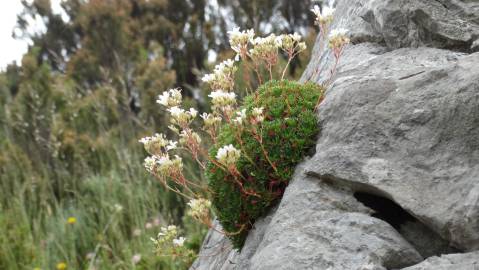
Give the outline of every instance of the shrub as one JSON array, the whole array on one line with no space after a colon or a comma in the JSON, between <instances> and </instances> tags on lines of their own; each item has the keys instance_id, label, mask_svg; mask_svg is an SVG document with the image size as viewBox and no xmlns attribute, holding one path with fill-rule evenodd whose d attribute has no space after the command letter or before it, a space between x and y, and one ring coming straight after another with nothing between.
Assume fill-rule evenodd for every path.
<instances>
[{"instance_id":1,"label":"shrub","mask_svg":"<svg viewBox=\"0 0 479 270\"><path fill-rule=\"evenodd\" d=\"M236 248L241 248L249 230L256 219L264 214L282 195L293 173L295 166L303 157L309 148L313 146L318 129L314 108L321 92L320 86L311 83L303 84L295 81L271 81L261 86L258 91L245 99L243 107L249 117L254 107L263 107L265 111L260 133L261 140L257 140L247 127L241 128L233 124L225 124L221 129L217 144L209 151L213 160L220 146L232 144L243 153L236 166L242 177L242 185L249 194L245 194L233 179L230 173L209 162L206 173L211 191L213 205L218 218Z\"/></svg>"}]
</instances>

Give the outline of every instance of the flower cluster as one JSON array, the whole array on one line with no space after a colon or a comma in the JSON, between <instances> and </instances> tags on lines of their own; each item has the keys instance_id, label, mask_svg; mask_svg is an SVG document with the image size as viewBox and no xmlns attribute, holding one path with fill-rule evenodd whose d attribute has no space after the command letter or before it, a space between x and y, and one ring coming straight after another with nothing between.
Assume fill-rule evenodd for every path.
<instances>
[{"instance_id":1,"label":"flower cluster","mask_svg":"<svg viewBox=\"0 0 479 270\"><path fill-rule=\"evenodd\" d=\"M234 64L234 60L228 59L219 64L215 66L214 72L210 74L206 74L202 79L202 81L207 83L214 89L223 89L228 91L232 91L234 86L234 75L238 68Z\"/></svg>"},{"instance_id":2,"label":"flower cluster","mask_svg":"<svg viewBox=\"0 0 479 270\"><path fill-rule=\"evenodd\" d=\"M222 90L215 90L217 91L212 91L208 97L209 97L213 100L211 100L212 108L215 110L219 109L220 111L225 109L226 108L230 108L235 105L236 105L236 94L232 92L226 92Z\"/></svg>"},{"instance_id":3,"label":"flower cluster","mask_svg":"<svg viewBox=\"0 0 479 270\"><path fill-rule=\"evenodd\" d=\"M275 65L277 62L278 54L278 50L281 46L281 38L276 36L275 34L271 34L266 37L257 37L253 40L252 45L253 43L253 48L249 51L253 61L259 60L263 60L267 65Z\"/></svg>"},{"instance_id":4,"label":"flower cluster","mask_svg":"<svg viewBox=\"0 0 479 270\"><path fill-rule=\"evenodd\" d=\"M227 167L234 166L237 161L240 157L241 155L241 151L237 149L231 144L219 148L217 153L216 156L217 161Z\"/></svg>"},{"instance_id":5,"label":"flower cluster","mask_svg":"<svg viewBox=\"0 0 479 270\"><path fill-rule=\"evenodd\" d=\"M255 124L260 123L264 121L264 112L263 114L264 108L262 107L258 107L260 108L255 107L254 109L253 107L252 114L253 118L252 119L253 124Z\"/></svg>"},{"instance_id":6,"label":"flower cluster","mask_svg":"<svg viewBox=\"0 0 479 270\"><path fill-rule=\"evenodd\" d=\"M321 26L322 25L327 25L331 23L333 19L333 16L335 9L327 6L323 7L323 10L320 9L319 6L315 5L313 9L310 10L316 15L315 23Z\"/></svg>"},{"instance_id":7,"label":"flower cluster","mask_svg":"<svg viewBox=\"0 0 479 270\"><path fill-rule=\"evenodd\" d=\"M166 227L161 227L160 232L158 235L156 239L151 237L151 241L158 246L161 246L173 241L178 235L178 230L176 226L174 225L170 225Z\"/></svg>"},{"instance_id":8,"label":"flower cluster","mask_svg":"<svg viewBox=\"0 0 479 270\"><path fill-rule=\"evenodd\" d=\"M151 238L151 241L155 244L157 253L162 256L180 257L191 258L194 256L194 252L186 247L184 244L187 238L183 237L179 237L179 232L177 226L171 225L166 227L162 227L156 238Z\"/></svg>"},{"instance_id":9,"label":"flower cluster","mask_svg":"<svg viewBox=\"0 0 479 270\"><path fill-rule=\"evenodd\" d=\"M155 155L145 158L144 162L144 166L147 171L157 176L162 180L165 181L166 178L171 178L180 180L181 178L183 166L182 158L177 155L175 155L173 159L167 154L160 156Z\"/></svg>"},{"instance_id":10,"label":"flower cluster","mask_svg":"<svg viewBox=\"0 0 479 270\"><path fill-rule=\"evenodd\" d=\"M244 123L247 117L246 114L246 109L242 109L242 110L236 112L237 117L233 119L233 122L239 126L237 127L241 127Z\"/></svg>"},{"instance_id":11,"label":"flower cluster","mask_svg":"<svg viewBox=\"0 0 479 270\"><path fill-rule=\"evenodd\" d=\"M216 129L218 127L222 120L222 118L216 115L209 113L203 113L203 114L199 116L203 119L205 129L208 129L212 128Z\"/></svg>"},{"instance_id":12,"label":"flower cluster","mask_svg":"<svg viewBox=\"0 0 479 270\"><path fill-rule=\"evenodd\" d=\"M201 198L197 199L192 199L188 204L189 207L190 205L190 209L187 213L196 220L202 223L210 223L210 214L211 202L206 199Z\"/></svg>"},{"instance_id":13,"label":"flower cluster","mask_svg":"<svg viewBox=\"0 0 479 270\"><path fill-rule=\"evenodd\" d=\"M146 151L152 155L156 155L160 156L164 154L164 153L168 151L176 148L177 142L166 139L165 135L156 133L155 135L145 137L139 140L139 142L143 144Z\"/></svg>"},{"instance_id":14,"label":"flower cluster","mask_svg":"<svg viewBox=\"0 0 479 270\"><path fill-rule=\"evenodd\" d=\"M170 112L171 118L171 123L180 127L184 128L188 126L194 119L197 116L198 112L195 108L191 108L187 111L177 106L175 106L168 109L166 111Z\"/></svg>"},{"instance_id":15,"label":"flower cluster","mask_svg":"<svg viewBox=\"0 0 479 270\"><path fill-rule=\"evenodd\" d=\"M347 36L347 30L343 28L339 28L331 31L329 35L329 44L330 48L335 49L339 49L350 42L350 40Z\"/></svg>"},{"instance_id":16,"label":"flower cluster","mask_svg":"<svg viewBox=\"0 0 479 270\"><path fill-rule=\"evenodd\" d=\"M315 23L319 26L320 30L320 55L323 51L323 44L327 35L328 39L328 43L333 53L335 60L332 68L330 72L330 77L325 84L329 84L334 76L341 56L344 48L350 41L347 35L347 30L342 28L335 29L331 31L328 36L329 27L333 20L333 16L335 9L331 7L325 6L321 9L316 4L311 11L316 15ZM312 74L320 74L320 67L318 64L317 70ZM319 104L320 100L318 100L317 107Z\"/></svg>"},{"instance_id":17,"label":"flower cluster","mask_svg":"<svg viewBox=\"0 0 479 270\"><path fill-rule=\"evenodd\" d=\"M256 37L253 29L241 31L238 27L233 30L228 32L230 44L236 54L235 60L241 59L246 61L251 60L255 72L258 76L261 83L261 78L259 68L259 63L264 63L270 74L270 80L273 76L272 71L272 67L278 63L278 53L280 49L288 54L288 64L284 67L281 79L283 79L290 62L298 53L306 49L306 45L305 42L301 42L301 37L298 33L278 36L274 34L271 34L265 37Z\"/></svg>"},{"instance_id":18,"label":"flower cluster","mask_svg":"<svg viewBox=\"0 0 479 270\"><path fill-rule=\"evenodd\" d=\"M291 51L300 52L306 49L306 44L305 42L301 42L302 36L297 33L293 33L295 34L281 35L276 38L276 41L279 47L283 50L287 52Z\"/></svg>"},{"instance_id":19,"label":"flower cluster","mask_svg":"<svg viewBox=\"0 0 479 270\"><path fill-rule=\"evenodd\" d=\"M240 59L240 57L245 57L246 53L247 53L248 43L252 43L254 39L255 35L255 33L253 29L246 30L240 31L240 27L235 27L232 31L228 31L229 38L229 42L232 49L237 53L235 61Z\"/></svg>"},{"instance_id":20,"label":"flower cluster","mask_svg":"<svg viewBox=\"0 0 479 270\"><path fill-rule=\"evenodd\" d=\"M172 107L181 105L182 101L182 98L181 89L177 88L173 89L171 89L168 91L163 92L162 94L158 96L157 103L167 107Z\"/></svg>"}]
</instances>

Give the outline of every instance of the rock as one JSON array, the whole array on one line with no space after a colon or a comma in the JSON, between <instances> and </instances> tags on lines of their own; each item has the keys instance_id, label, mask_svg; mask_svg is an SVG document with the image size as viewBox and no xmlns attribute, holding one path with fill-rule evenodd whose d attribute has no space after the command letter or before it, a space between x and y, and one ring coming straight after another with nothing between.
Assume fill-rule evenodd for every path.
<instances>
[{"instance_id":1,"label":"rock","mask_svg":"<svg viewBox=\"0 0 479 270\"><path fill-rule=\"evenodd\" d=\"M429 258L421 263L411 267L403 268L403 270L474 270L479 268L479 264L478 260L479 256L479 252L478 251L474 252L461 254L452 254L444 255L440 257L436 257L436 256Z\"/></svg>"},{"instance_id":2,"label":"rock","mask_svg":"<svg viewBox=\"0 0 479 270\"><path fill-rule=\"evenodd\" d=\"M322 133L316 148L316 154L308 163L306 170L320 178L324 176L335 179L357 191L374 189L374 193L391 199L458 249L474 250L479 248L479 206L479 115L479 54L461 55L448 51L429 48L401 49L380 55L358 66L346 59L343 64L349 68L340 73L328 92L319 110L321 119ZM353 54L365 49L357 47L348 52Z\"/></svg>"},{"instance_id":3,"label":"rock","mask_svg":"<svg viewBox=\"0 0 479 270\"><path fill-rule=\"evenodd\" d=\"M214 221L214 230L210 230L205 238L198 257L190 269L200 270L215 269L227 270L234 269L250 269L250 260L256 251L264 236L265 229L267 228L276 209L272 209L270 213L265 217L256 221L253 228L249 233L246 242L241 251L241 253L233 249L231 244L227 238L221 233L222 229L218 221Z\"/></svg>"},{"instance_id":4,"label":"rock","mask_svg":"<svg viewBox=\"0 0 479 270\"><path fill-rule=\"evenodd\" d=\"M226 237L221 233L222 229L218 221L214 221L214 229L210 229L204 240L203 244L197 258L193 264L190 269L201 270L214 269L218 269L225 270L234 269L234 265L231 263L240 253L232 249L232 246Z\"/></svg>"},{"instance_id":5,"label":"rock","mask_svg":"<svg viewBox=\"0 0 479 270\"><path fill-rule=\"evenodd\" d=\"M413 47L424 46L454 50L466 52L470 52L472 43L479 35L479 3L472 1L436 0L418 0L414 1L406 0L376 0L372 1L364 1L365 5L360 16L365 20L379 33L383 36L384 41L389 48Z\"/></svg>"},{"instance_id":6,"label":"rock","mask_svg":"<svg viewBox=\"0 0 479 270\"><path fill-rule=\"evenodd\" d=\"M352 43L342 57L334 77L330 78L333 59L329 52L316 43L311 61L301 79L330 84L318 112L321 128L315 154L299 166L278 207L262 220L255 223L255 228L249 235L242 251L220 250L217 259L200 257L191 269L353 269L469 269L479 261L478 252L471 252L479 249L479 53L472 53L479 50L479 2L462 0L338 0L333 27L349 27ZM210 232L202 250L202 255L212 243L227 243L223 236ZM462 254L437 255L470 252Z\"/></svg>"},{"instance_id":7,"label":"rock","mask_svg":"<svg viewBox=\"0 0 479 270\"><path fill-rule=\"evenodd\" d=\"M422 256L392 227L388 223L370 216L371 211L356 200L350 190L340 188L304 175L303 167L298 167L293 183L289 186L271 222L268 226L262 241L251 260L251 269L361 269L366 266L376 269L395 268L404 267L423 260Z\"/></svg>"}]
</instances>

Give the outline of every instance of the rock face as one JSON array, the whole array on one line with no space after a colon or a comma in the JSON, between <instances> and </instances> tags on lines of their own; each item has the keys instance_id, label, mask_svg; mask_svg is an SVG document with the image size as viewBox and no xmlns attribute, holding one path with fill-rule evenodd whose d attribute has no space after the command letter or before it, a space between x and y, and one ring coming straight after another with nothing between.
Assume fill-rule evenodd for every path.
<instances>
[{"instance_id":1,"label":"rock face","mask_svg":"<svg viewBox=\"0 0 479 270\"><path fill-rule=\"evenodd\" d=\"M479 252L474 252L462 254L456 254L444 255L440 257L435 256L427 259L421 263L410 267L404 268L404 270L474 270L479 268L479 264L478 260L479 256Z\"/></svg>"},{"instance_id":2,"label":"rock face","mask_svg":"<svg viewBox=\"0 0 479 270\"><path fill-rule=\"evenodd\" d=\"M479 269L479 232L479 51L479 22L479 0L338 0L333 28L342 27L350 29L352 44L347 48L318 112L322 130L317 143L315 154L300 164L278 207L263 219L256 222L241 252L233 251L230 244L221 234L211 231L205 241L199 257L191 269L339 269L405 269L409 270L444 269ZM302 78L320 83L328 82L332 61L330 52L320 53L321 49L317 43L310 63Z\"/></svg>"}]
</instances>

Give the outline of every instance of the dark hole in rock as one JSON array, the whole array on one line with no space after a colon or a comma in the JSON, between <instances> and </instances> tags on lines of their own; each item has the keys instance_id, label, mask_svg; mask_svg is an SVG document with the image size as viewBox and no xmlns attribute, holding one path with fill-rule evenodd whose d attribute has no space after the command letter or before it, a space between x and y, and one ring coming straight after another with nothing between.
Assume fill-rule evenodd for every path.
<instances>
[{"instance_id":1,"label":"dark hole in rock","mask_svg":"<svg viewBox=\"0 0 479 270\"><path fill-rule=\"evenodd\" d=\"M388 223L394 228L425 258L436 255L459 252L461 251L450 246L448 242L416 218L406 211L399 205L393 201L387 198L366 192L355 192L354 197L363 204L375 212L371 215Z\"/></svg>"},{"instance_id":2,"label":"dark hole in rock","mask_svg":"<svg viewBox=\"0 0 479 270\"><path fill-rule=\"evenodd\" d=\"M415 221L417 219L414 217L393 201L383 197L363 192L357 192L353 194L355 198L366 206L370 208L375 211L372 215L374 217L385 221L391 225L397 230L399 230L401 225L407 222Z\"/></svg>"}]
</instances>

